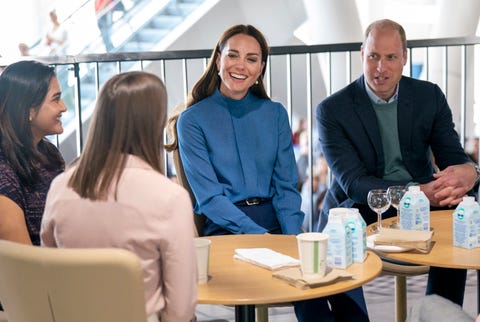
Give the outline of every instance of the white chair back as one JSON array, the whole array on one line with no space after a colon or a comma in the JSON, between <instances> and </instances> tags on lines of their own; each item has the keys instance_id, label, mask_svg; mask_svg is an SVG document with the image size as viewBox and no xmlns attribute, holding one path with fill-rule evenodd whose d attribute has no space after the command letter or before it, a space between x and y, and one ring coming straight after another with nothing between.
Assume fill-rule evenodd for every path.
<instances>
[{"instance_id":1,"label":"white chair back","mask_svg":"<svg viewBox=\"0 0 480 322\"><path fill-rule=\"evenodd\" d=\"M5 310L9 322L29 322L33 321L52 322L64 321L73 322L147 322L144 294L143 273L138 257L125 249L67 249L47 248L20 244L8 241L0 241L0 300Z\"/></svg>"}]
</instances>

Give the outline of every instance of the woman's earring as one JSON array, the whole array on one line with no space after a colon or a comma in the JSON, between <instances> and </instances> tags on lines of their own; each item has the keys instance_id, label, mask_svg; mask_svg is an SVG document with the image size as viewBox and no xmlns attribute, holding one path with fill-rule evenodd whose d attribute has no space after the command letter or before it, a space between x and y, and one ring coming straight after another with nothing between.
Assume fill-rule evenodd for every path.
<instances>
[{"instance_id":1,"label":"woman's earring","mask_svg":"<svg viewBox=\"0 0 480 322\"><path fill-rule=\"evenodd\" d=\"M259 81L257 79L255 82L255 85L258 85L259 83Z\"/></svg>"}]
</instances>

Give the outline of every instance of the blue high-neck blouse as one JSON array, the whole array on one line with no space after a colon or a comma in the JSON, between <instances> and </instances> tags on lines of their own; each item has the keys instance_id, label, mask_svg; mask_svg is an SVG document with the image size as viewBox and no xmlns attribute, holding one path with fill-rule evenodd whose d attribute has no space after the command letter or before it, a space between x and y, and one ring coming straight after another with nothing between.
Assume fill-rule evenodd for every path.
<instances>
[{"instance_id":1,"label":"blue high-neck blouse","mask_svg":"<svg viewBox=\"0 0 480 322\"><path fill-rule=\"evenodd\" d=\"M243 233L258 234L265 233L266 229L258 225L234 205L235 202L254 197L271 198L283 234L300 234L304 214L300 210L301 198L296 187L298 176L292 144L290 127L286 110L281 104L267 99L261 99L249 92L241 101L224 97L218 89L212 95L186 109L179 118L177 125L179 148L186 176L196 199L195 212L204 214L216 224L236 234Z\"/></svg>"}]
</instances>

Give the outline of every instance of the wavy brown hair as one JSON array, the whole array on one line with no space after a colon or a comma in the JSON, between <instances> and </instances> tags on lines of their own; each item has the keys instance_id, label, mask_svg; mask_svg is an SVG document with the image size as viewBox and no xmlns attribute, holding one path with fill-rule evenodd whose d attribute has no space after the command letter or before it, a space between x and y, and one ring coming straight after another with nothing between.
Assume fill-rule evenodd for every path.
<instances>
[{"instance_id":1,"label":"wavy brown hair","mask_svg":"<svg viewBox=\"0 0 480 322\"><path fill-rule=\"evenodd\" d=\"M171 114L168 120L167 128L167 132L170 138L170 143L164 146L167 151L172 151L177 149L178 145L176 129L176 123L180 115L183 110L204 99L212 95L219 86L221 82L221 78L218 74L219 71L216 62L217 56L220 55L228 40L235 35L242 34L250 36L256 39L260 46L261 50L261 59L264 65L261 76L258 80L250 89L253 94L261 98L270 99L264 87L263 78L266 70L266 66L269 53L268 43L262 33L252 25L247 25L239 24L231 27L223 32L212 52L209 62L205 71L198 81L197 81L188 95L186 104L177 106Z\"/></svg>"},{"instance_id":2,"label":"wavy brown hair","mask_svg":"<svg viewBox=\"0 0 480 322\"><path fill-rule=\"evenodd\" d=\"M91 200L105 200L110 190L115 189L114 195L116 199L116 187L121 177L129 154L137 156L146 162L157 171L163 173L163 132L166 119L167 101L166 89L163 83L157 76L144 72L136 71L124 73L114 76L106 82L99 94L91 127L89 131L84 151L76 162L77 166L69 182L69 186L83 198L87 198Z\"/></svg>"}]
</instances>

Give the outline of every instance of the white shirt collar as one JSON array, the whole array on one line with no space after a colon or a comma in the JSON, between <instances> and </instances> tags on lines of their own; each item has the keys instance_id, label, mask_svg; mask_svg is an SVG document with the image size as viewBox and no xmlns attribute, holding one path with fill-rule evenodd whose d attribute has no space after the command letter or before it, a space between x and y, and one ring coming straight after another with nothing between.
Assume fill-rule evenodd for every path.
<instances>
[{"instance_id":1,"label":"white shirt collar","mask_svg":"<svg viewBox=\"0 0 480 322\"><path fill-rule=\"evenodd\" d=\"M367 94L373 103L381 105L382 104L388 104L393 102L397 100L398 98L399 85L397 84L395 92L393 96L387 101L377 96L371 89L368 85L368 84L365 78L364 81Z\"/></svg>"}]
</instances>

